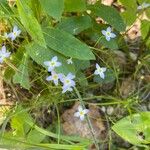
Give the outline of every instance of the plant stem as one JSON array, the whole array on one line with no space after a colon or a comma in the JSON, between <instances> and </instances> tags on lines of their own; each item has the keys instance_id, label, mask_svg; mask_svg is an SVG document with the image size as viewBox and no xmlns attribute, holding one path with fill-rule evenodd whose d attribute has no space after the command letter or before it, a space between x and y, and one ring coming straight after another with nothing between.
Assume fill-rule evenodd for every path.
<instances>
[{"instance_id":1,"label":"plant stem","mask_svg":"<svg viewBox=\"0 0 150 150\"><path fill-rule=\"evenodd\" d=\"M90 130L93 138L93 140L97 150L99 150L99 146L95 137L93 128L90 120L88 116L86 114L86 119ZM83 108L85 109L85 106L81 96L79 92L75 86L74 89L76 93Z\"/></svg>"}]
</instances>

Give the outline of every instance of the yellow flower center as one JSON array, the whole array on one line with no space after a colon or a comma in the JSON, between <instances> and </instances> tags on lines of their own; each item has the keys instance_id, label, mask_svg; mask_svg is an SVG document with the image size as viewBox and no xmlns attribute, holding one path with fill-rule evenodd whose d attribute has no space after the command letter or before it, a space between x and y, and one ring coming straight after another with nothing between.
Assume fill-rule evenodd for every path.
<instances>
[{"instance_id":1,"label":"yellow flower center","mask_svg":"<svg viewBox=\"0 0 150 150\"><path fill-rule=\"evenodd\" d=\"M17 34L15 31L14 33L15 37Z\"/></svg>"},{"instance_id":2,"label":"yellow flower center","mask_svg":"<svg viewBox=\"0 0 150 150\"><path fill-rule=\"evenodd\" d=\"M50 64L51 66L55 66L55 62L51 62Z\"/></svg>"},{"instance_id":3,"label":"yellow flower center","mask_svg":"<svg viewBox=\"0 0 150 150\"><path fill-rule=\"evenodd\" d=\"M58 77L59 76L55 75L54 74L53 79L57 80L55 79L58 79Z\"/></svg>"},{"instance_id":4,"label":"yellow flower center","mask_svg":"<svg viewBox=\"0 0 150 150\"><path fill-rule=\"evenodd\" d=\"M80 115L84 115L83 111L80 111Z\"/></svg>"},{"instance_id":5,"label":"yellow flower center","mask_svg":"<svg viewBox=\"0 0 150 150\"><path fill-rule=\"evenodd\" d=\"M67 85L68 84L70 83L70 80L67 80L65 81Z\"/></svg>"},{"instance_id":6,"label":"yellow flower center","mask_svg":"<svg viewBox=\"0 0 150 150\"><path fill-rule=\"evenodd\" d=\"M107 36L110 36L110 32L107 32Z\"/></svg>"},{"instance_id":7,"label":"yellow flower center","mask_svg":"<svg viewBox=\"0 0 150 150\"><path fill-rule=\"evenodd\" d=\"M102 68L98 68L98 72L102 72Z\"/></svg>"}]
</instances>

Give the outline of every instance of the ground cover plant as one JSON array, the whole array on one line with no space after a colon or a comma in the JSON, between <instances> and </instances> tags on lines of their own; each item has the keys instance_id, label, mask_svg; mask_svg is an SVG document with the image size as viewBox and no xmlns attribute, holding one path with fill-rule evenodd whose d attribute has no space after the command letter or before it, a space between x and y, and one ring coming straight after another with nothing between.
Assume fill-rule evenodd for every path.
<instances>
[{"instance_id":1,"label":"ground cover plant","mask_svg":"<svg viewBox=\"0 0 150 150\"><path fill-rule=\"evenodd\" d=\"M4 150L72 150L149 150L150 148L150 47L150 0L0 0L0 101L0 148Z\"/></svg>"}]
</instances>

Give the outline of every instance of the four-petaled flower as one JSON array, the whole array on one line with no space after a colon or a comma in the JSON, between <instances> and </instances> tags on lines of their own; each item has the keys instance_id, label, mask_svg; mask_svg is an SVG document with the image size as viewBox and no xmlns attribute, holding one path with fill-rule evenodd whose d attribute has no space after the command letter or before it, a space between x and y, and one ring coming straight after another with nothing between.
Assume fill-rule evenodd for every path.
<instances>
[{"instance_id":1,"label":"four-petaled flower","mask_svg":"<svg viewBox=\"0 0 150 150\"><path fill-rule=\"evenodd\" d=\"M73 89L71 88L75 87L75 81L73 79L76 77L71 73L70 73L66 76L62 75L60 76L60 80L63 84L62 90L63 89L62 93L65 93L67 91L72 91Z\"/></svg>"},{"instance_id":2,"label":"four-petaled flower","mask_svg":"<svg viewBox=\"0 0 150 150\"><path fill-rule=\"evenodd\" d=\"M67 64L73 64L72 57L68 59L67 60Z\"/></svg>"},{"instance_id":3,"label":"four-petaled flower","mask_svg":"<svg viewBox=\"0 0 150 150\"><path fill-rule=\"evenodd\" d=\"M61 63L56 60L58 60L57 56L55 56L50 60L52 61L45 61L44 63L48 68L48 72L50 72L54 70L56 66L57 67L61 66Z\"/></svg>"},{"instance_id":4,"label":"four-petaled flower","mask_svg":"<svg viewBox=\"0 0 150 150\"><path fill-rule=\"evenodd\" d=\"M7 37L11 38L11 39L13 42L16 38L17 37L20 35L21 31L22 30L19 30L17 26L14 26L13 31L14 32L9 33Z\"/></svg>"},{"instance_id":5,"label":"four-petaled flower","mask_svg":"<svg viewBox=\"0 0 150 150\"><path fill-rule=\"evenodd\" d=\"M136 8L139 10L141 10L146 8L150 6L150 4L148 3L144 3L146 2L143 3Z\"/></svg>"},{"instance_id":6,"label":"four-petaled flower","mask_svg":"<svg viewBox=\"0 0 150 150\"><path fill-rule=\"evenodd\" d=\"M4 60L4 59L9 57L11 53L12 52L7 52L5 45L4 47L3 45L0 51L0 62L1 64Z\"/></svg>"},{"instance_id":7,"label":"four-petaled flower","mask_svg":"<svg viewBox=\"0 0 150 150\"><path fill-rule=\"evenodd\" d=\"M116 36L113 32L112 34L112 30L111 27L109 27L105 30L100 31L102 32L102 33L105 37L107 41L110 41L111 38L115 38Z\"/></svg>"},{"instance_id":8,"label":"four-petaled flower","mask_svg":"<svg viewBox=\"0 0 150 150\"><path fill-rule=\"evenodd\" d=\"M96 65L96 69L94 73L95 75L99 75L103 80L105 78L105 74L103 73L107 70L106 69L105 67L100 67L97 63Z\"/></svg>"},{"instance_id":9,"label":"four-petaled flower","mask_svg":"<svg viewBox=\"0 0 150 150\"><path fill-rule=\"evenodd\" d=\"M87 109L83 109L79 104L78 111L79 112L74 113L75 118L76 117L79 117L81 121L83 121L85 116L85 114L86 114L90 111Z\"/></svg>"},{"instance_id":10,"label":"four-petaled flower","mask_svg":"<svg viewBox=\"0 0 150 150\"><path fill-rule=\"evenodd\" d=\"M51 76L49 76L45 79L48 81L53 81L56 86L58 85L59 75L60 74L58 74L54 71L52 71L51 74Z\"/></svg>"}]
</instances>

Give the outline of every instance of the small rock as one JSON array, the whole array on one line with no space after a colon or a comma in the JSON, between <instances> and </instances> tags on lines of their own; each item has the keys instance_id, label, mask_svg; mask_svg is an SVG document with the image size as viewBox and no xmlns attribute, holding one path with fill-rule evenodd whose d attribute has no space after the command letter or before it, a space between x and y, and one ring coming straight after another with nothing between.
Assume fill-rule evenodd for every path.
<instances>
[{"instance_id":1,"label":"small rock","mask_svg":"<svg viewBox=\"0 0 150 150\"><path fill-rule=\"evenodd\" d=\"M114 108L112 106L108 106L107 110L107 114L110 115L112 115L114 111Z\"/></svg>"},{"instance_id":2,"label":"small rock","mask_svg":"<svg viewBox=\"0 0 150 150\"><path fill-rule=\"evenodd\" d=\"M135 91L136 87L136 85L135 81L131 78L128 78L123 81L121 86L120 89L121 96L124 98L126 98Z\"/></svg>"},{"instance_id":3,"label":"small rock","mask_svg":"<svg viewBox=\"0 0 150 150\"><path fill-rule=\"evenodd\" d=\"M74 117L74 113L77 111L79 104L79 102L78 102L70 109L65 111L61 117L63 123L62 124L63 129L64 133L64 134L69 135L78 135L78 136L91 139L92 137L89 127L86 121L87 120L82 121L78 118ZM96 138L104 139L106 138L106 134L107 132L106 127L102 118L102 115L99 110L99 107L98 107L94 105L89 105L89 111L88 115L90 119L95 135Z\"/></svg>"}]
</instances>

